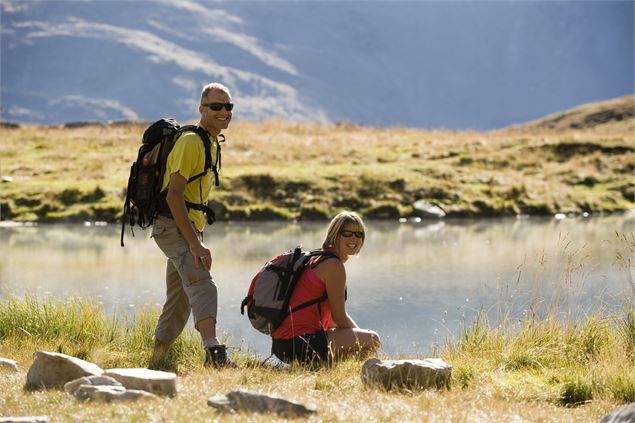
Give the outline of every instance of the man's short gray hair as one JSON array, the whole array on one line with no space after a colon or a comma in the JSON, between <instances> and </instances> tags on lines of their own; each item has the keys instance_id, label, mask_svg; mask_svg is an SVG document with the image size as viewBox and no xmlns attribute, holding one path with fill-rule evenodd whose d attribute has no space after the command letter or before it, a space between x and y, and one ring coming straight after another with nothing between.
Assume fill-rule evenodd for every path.
<instances>
[{"instance_id":1,"label":"man's short gray hair","mask_svg":"<svg viewBox=\"0 0 635 423\"><path fill-rule=\"evenodd\" d=\"M210 83L203 87L201 95L201 104L202 104L210 91L216 90L225 92L227 95L231 97L231 95L229 89L224 85L220 83L216 82L214 83Z\"/></svg>"}]
</instances>

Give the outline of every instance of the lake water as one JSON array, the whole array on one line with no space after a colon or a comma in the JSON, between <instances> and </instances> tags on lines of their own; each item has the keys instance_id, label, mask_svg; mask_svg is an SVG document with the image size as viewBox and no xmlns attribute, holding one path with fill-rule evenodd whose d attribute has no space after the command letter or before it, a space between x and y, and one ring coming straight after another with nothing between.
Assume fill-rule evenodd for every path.
<instances>
[{"instance_id":1,"label":"lake water","mask_svg":"<svg viewBox=\"0 0 635 423\"><path fill-rule=\"evenodd\" d=\"M519 318L531 307L541 313L556 307L563 313L621 307L625 299L633 294L628 279L635 271L620 265L619 255L632 258L617 235L632 236L635 229L635 214L588 218L544 219L449 220L429 223L368 222L368 235L363 251L346 264L348 281L348 311L360 326L377 330L382 338L384 352L392 357L425 356L435 345L458 336L462 322L471 322L476 312L484 308L493 320L506 311ZM119 247L119 226L42 225L33 227L0 227L0 295L32 293L40 297L51 295L62 298L73 296L93 298L102 303L106 313L132 313L140 307L163 304L165 259L146 231L137 231L134 239L127 230L125 248ZM310 250L321 245L327 224L249 223L217 223L205 232L205 241L213 253L213 273L219 289L219 333L229 332L233 344L267 357L270 345L269 338L252 329L246 318L239 313L239 305L253 276L266 260L299 244Z\"/></svg>"}]
</instances>

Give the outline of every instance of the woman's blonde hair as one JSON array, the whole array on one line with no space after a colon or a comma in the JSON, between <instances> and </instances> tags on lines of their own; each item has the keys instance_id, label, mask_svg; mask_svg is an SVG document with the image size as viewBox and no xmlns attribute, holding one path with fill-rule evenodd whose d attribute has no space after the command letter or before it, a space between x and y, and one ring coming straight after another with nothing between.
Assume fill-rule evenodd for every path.
<instances>
[{"instance_id":1,"label":"woman's blonde hair","mask_svg":"<svg viewBox=\"0 0 635 423\"><path fill-rule=\"evenodd\" d=\"M363 234L358 251L359 252L364 243L366 229L362 219L357 213L349 211L342 211L334 217L331 221L327 231L326 237L321 247L324 249L334 246L338 236L342 230L343 227L348 224L355 224Z\"/></svg>"}]
</instances>

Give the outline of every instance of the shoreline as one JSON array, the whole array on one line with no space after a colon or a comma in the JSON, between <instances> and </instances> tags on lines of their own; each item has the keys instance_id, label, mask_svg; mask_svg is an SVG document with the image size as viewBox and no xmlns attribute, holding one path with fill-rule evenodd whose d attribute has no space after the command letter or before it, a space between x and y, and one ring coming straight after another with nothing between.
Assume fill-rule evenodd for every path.
<instances>
[{"instance_id":1,"label":"shoreline","mask_svg":"<svg viewBox=\"0 0 635 423\"><path fill-rule=\"evenodd\" d=\"M626 210L609 213L600 212L596 213L557 213L553 215L536 215L470 216L466 217L460 216L452 216L440 218L401 217L396 219L392 218L378 219L364 219L368 222L374 222L429 226L440 224L460 225L473 221L495 221L500 220L508 221L512 220L519 221L540 221L583 220L590 220L602 218L635 216L635 208ZM0 220L0 228L33 227L44 225L70 225L93 226L121 226L121 220L110 221L96 220L84 220L79 219L71 219L40 221L22 221ZM241 219L239 220L217 220L218 223L234 224L239 223L251 224L264 223L286 224L323 223L328 219L316 220L300 220L296 219L288 220L282 219L258 220ZM126 232L130 227L126 222ZM143 230L136 226L134 230ZM206 227L213 229L213 224Z\"/></svg>"}]
</instances>

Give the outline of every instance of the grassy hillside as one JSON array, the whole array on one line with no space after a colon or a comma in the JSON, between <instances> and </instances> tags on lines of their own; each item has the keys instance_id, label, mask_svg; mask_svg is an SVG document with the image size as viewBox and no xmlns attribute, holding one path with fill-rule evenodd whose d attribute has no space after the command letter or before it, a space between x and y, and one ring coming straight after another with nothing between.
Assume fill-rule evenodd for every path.
<instances>
[{"instance_id":1,"label":"grassy hillside","mask_svg":"<svg viewBox=\"0 0 635 423\"><path fill-rule=\"evenodd\" d=\"M276 122L233 122L223 148L222 186L210 196L222 219L325 219L341 208L355 209L370 218L394 218L411 216L413 201L423 199L441 207L450 216L504 216L520 214L551 215L555 213L614 212L633 209L635 199L635 138L631 96L609 102L581 107L563 114L525 125L491 132L428 131L402 128L373 128L344 124L329 125ZM6 126L0 128L0 174L11 182L2 183L1 220L32 221L66 221L99 220L114 222L120 215L129 168L136 155L144 125L132 123L70 127Z\"/></svg>"},{"instance_id":2,"label":"grassy hillside","mask_svg":"<svg viewBox=\"0 0 635 423\"><path fill-rule=\"evenodd\" d=\"M590 128L617 131L623 130L631 132L635 130L635 96L626 96L602 102L585 104L572 109L550 115L538 120L530 122L521 126L529 130L542 129L566 130L569 129L586 129Z\"/></svg>"}]
</instances>

